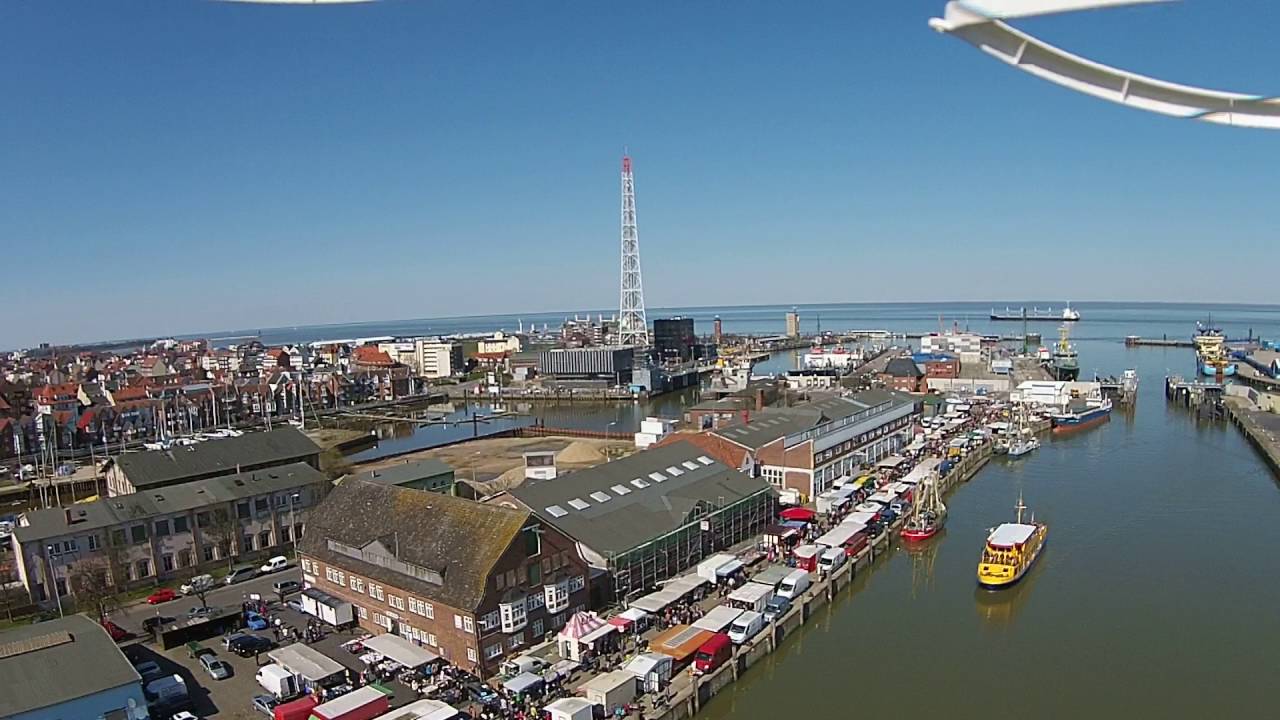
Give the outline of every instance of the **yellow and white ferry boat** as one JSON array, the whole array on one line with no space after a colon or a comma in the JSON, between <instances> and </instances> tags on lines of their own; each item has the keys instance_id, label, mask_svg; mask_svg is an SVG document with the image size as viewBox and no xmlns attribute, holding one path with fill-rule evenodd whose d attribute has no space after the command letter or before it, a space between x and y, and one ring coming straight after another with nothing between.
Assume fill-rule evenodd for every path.
<instances>
[{"instance_id":1,"label":"yellow and white ferry boat","mask_svg":"<svg viewBox=\"0 0 1280 720\"><path fill-rule=\"evenodd\" d=\"M983 588L998 589L1012 585L1022 578L1035 562L1047 540L1047 524L1034 522L1022 523L1022 514L1026 508L1020 495L1017 507L1017 521L1013 523L1004 523L995 528L988 537L977 570L977 581Z\"/></svg>"}]
</instances>

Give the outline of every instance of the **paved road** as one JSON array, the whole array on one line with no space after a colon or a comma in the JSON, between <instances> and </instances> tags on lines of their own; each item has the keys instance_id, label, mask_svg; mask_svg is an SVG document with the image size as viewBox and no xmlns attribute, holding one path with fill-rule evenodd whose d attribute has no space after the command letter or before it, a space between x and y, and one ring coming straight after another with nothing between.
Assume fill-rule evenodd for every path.
<instances>
[{"instance_id":1,"label":"paved road","mask_svg":"<svg viewBox=\"0 0 1280 720\"><path fill-rule=\"evenodd\" d=\"M285 570L262 576L230 586L222 585L211 591L205 598L209 606L238 607L250 594L257 593L264 599L277 599L271 588L275 582L286 580L301 581L301 572L298 566L292 565ZM173 601L153 606L141 601L111 613L110 618L126 630L141 635L141 623L145 618L155 616L177 617L183 615L191 608L200 606L199 600L193 596L177 598Z\"/></svg>"}]
</instances>

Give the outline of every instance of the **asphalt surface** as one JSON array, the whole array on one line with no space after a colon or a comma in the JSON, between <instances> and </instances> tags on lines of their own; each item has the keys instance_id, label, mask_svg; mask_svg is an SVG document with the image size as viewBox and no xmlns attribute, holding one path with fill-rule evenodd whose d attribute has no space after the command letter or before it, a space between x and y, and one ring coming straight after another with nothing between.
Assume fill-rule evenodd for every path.
<instances>
[{"instance_id":1,"label":"asphalt surface","mask_svg":"<svg viewBox=\"0 0 1280 720\"><path fill-rule=\"evenodd\" d=\"M260 595L261 599L270 601L278 599L272 589L274 583L286 580L302 581L300 568L296 565L291 565L284 570L232 585L220 585L205 596L209 607L237 608L252 594ZM108 618L124 629L137 635L142 635L141 624L144 619L155 616L172 617L184 617L188 610L200 607L201 603L195 596L180 596L174 600L156 605L149 605L144 600L111 613Z\"/></svg>"}]
</instances>

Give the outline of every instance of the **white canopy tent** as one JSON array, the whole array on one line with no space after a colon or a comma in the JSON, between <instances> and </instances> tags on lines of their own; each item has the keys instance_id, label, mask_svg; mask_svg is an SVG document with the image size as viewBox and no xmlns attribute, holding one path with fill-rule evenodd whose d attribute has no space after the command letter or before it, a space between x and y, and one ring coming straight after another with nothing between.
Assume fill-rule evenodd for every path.
<instances>
[{"instance_id":1,"label":"white canopy tent","mask_svg":"<svg viewBox=\"0 0 1280 720\"><path fill-rule=\"evenodd\" d=\"M1083 10L1170 1L1166 0L952 0L946 4L943 18L932 18L928 25L939 32L959 38L1001 61L1042 79L1082 93L1137 109L1176 117L1243 127L1280 129L1280 98L1219 91L1167 82L1098 63L1067 52L1009 26L1003 20Z\"/></svg>"},{"instance_id":2,"label":"white canopy tent","mask_svg":"<svg viewBox=\"0 0 1280 720\"><path fill-rule=\"evenodd\" d=\"M378 653L408 668L417 668L438 660L440 655L425 648L420 647L398 635L387 633L364 639L362 644L367 649Z\"/></svg>"}]
</instances>

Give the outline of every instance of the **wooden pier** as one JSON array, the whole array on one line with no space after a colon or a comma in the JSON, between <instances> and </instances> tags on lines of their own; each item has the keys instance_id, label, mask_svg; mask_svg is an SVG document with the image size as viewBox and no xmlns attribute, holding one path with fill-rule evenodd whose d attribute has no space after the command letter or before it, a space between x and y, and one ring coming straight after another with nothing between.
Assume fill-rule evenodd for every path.
<instances>
[{"instance_id":1,"label":"wooden pier","mask_svg":"<svg viewBox=\"0 0 1280 720\"><path fill-rule=\"evenodd\" d=\"M1165 393L1167 400L1179 404L1195 412L1198 417L1206 419L1221 419L1227 416L1223 405L1224 385L1212 382L1189 381L1177 376L1170 376L1165 379Z\"/></svg>"}]
</instances>

